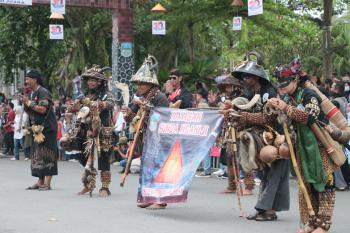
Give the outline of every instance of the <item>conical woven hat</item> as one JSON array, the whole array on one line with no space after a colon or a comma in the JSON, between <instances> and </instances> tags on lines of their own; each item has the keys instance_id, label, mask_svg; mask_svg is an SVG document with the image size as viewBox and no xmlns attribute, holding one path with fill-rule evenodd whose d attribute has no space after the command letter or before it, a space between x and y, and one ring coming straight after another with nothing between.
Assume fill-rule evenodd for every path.
<instances>
[{"instance_id":1,"label":"conical woven hat","mask_svg":"<svg viewBox=\"0 0 350 233\"><path fill-rule=\"evenodd\" d=\"M94 66L84 72L82 75L83 80L84 79L93 78L101 79L107 81L108 81L108 79L101 71L103 70L97 65L92 65Z\"/></svg>"},{"instance_id":2,"label":"conical woven hat","mask_svg":"<svg viewBox=\"0 0 350 233\"><path fill-rule=\"evenodd\" d=\"M158 67L158 63L155 57L150 55L148 55L144 62L135 75L133 75L130 81L134 83L140 82L142 83L146 83L153 84L159 86L159 83L157 77Z\"/></svg>"}]
</instances>

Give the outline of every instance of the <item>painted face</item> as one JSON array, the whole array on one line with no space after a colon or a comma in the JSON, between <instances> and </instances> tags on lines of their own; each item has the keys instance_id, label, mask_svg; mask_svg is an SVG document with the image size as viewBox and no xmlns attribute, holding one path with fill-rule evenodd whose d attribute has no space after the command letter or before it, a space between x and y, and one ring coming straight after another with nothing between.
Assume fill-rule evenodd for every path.
<instances>
[{"instance_id":1,"label":"painted face","mask_svg":"<svg viewBox=\"0 0 350 233\"><path fill-rule=\"evenodd\" d=\"M151 89L152 85L147 83L137 83L136 86L137 87L136 94L139 96L141 96L145 94Z\"/></svg>"},{"instance_id":2,"label":"painted face","mask_svg":"<svg viewBox=\"0 0 350 233\"><path fill-rule=\"evenodd\" d=\"M87 84L89 89L96 89L98 87L99 83L98 79L94 78L93 79L92 77L88 79Z\"/></svg>"},{"instance_id":3,"label":"painted face","mask_svg":"<svg viewBox=\"0 0 350 233\"><path fill-rule=\"evenodd\" d=\"M245 85L246 85L250 87L254 87L255 86L258 81L259 83L259 78L253 75L249 74L247 74L247 75L243 77L244 86Z\"/></svg>"},{"instance_id":4,"label":"painted face","mask_svg":"<svg viewBox=\"0 0 350 233\"><path fill-rule=\"evenodd\" d=\"M294 93L297 87L297 80L294 80L290 82L287 86L283 87L279 87L278 90L281 95L289 94L290 95Z\"/></svg>"}]
</instances>

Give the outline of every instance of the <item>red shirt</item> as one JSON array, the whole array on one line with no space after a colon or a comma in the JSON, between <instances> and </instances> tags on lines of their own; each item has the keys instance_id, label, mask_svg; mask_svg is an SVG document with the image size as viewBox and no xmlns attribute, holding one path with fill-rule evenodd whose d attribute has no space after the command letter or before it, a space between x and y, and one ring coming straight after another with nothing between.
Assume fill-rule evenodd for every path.
<instances>
[{"instance_id":1,"label":"red shirt","mask_svg":"<svg viewBox=\"0 0 350 233\"><path fill-rule=\"evenodd\" d=\"M62 124L60 120L58 120L57 123L57 138L56 136L57 140L60 140L62 137Z\"/></svg>"},{"instance_id":2,"label":"red shirt","mask_svg":"<svg viewBox=\"0 0 350 233\"><path fill-rule=\"evenodd\" d=\"M12 110L8 113L7 117L6 126L9 122L13 122L11 124L5 127L4 128L5 132L10 133L10 132L14 132L14 126L13 128L14 120L16 115L14 111Z\"/></svg>"}]
</instances>

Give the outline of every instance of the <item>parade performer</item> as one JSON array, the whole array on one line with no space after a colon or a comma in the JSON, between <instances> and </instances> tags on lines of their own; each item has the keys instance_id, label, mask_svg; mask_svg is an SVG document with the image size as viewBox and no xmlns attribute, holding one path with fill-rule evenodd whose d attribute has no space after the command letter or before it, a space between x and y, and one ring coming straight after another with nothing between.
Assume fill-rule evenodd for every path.
<instances>
[{"instance_id":1,"label":"parade performer","mask_svg":"<svg viewBox=\"0 0 350 233\"><path fill-rule=\"evenodd\" d=\"M74 149L69 147L73 145L82 151L79 161L85 168L82 178L84 188L77 194L82 195L86 193L90 193L90 197L96 185L97 170L94 166L94 162L97 158L98 166L100 173L102 186L99 191L99 197L107 197L111 194L109 187L111 180L110 164L111 144L113 128L113 124L112 120L114 104L113 96L107 89L107 78L103 73L105 68L103 69L96 65L89 69L82 75L82 79L87 82L88 89L83 98L79 99L68 108L68 112L77 112L77 120L75 124L68 134L63 136L61 140L61 146L66 149Z\"/></svg>"},{"instance_id":2,"label":"parade performer","mask_svg":"<svg viewBox=\"0 0 350 233\"><path fill-rule=\"evenodd\" d=\"M32 91L29 97L24 95L22 99L25 107L25 110L29 116L31 129L34 137L34 141L31 150L31 172L33 177L38 177L38 182L26 189L33 190L37 189L45 191L47 190L51 190L51 181L53 176L58 174L57 163L58 155L58 151L56 139L57 129L57 123L53 108L52 98L50 92L42 86L42 76L37 70L29 70L25 76L26 80L25 81Z\"/></svg>"},{"instance_id":3,"label":"parade performer","mask_svg":"<svg viewBox=\"0 0 350 233\"><path fill-rule=\"evenodd\" d=\"M240 103L243 94L241 82L230 74L229 73L226 77L218 81L217 85L218 93L209 92L209 98L208 96L209 104L212 107L225 108L225 103L229 101L230 102L236 99ZM227 146L224 137L221 141L221 146L222 148L220 158L221 161L226 160L227 167L228 185L224 192L225 193L236 193L236 188L235 175L233 171L233 165L232 154L227 152ZM245 188L243 191L243 195L249 195L253 194L253 190L255 186L254 177L252 172L246 172L244 179ZM228 128L228 122L225 120L223 128L222 136L225 135L225 132ZM236 98L240 97L239 100Z\"/></svg>"},{"instance_id":4,"label":"parade performer","mask_svg":"<svg viewBox=\"0 0 350 233\"><path fill-rule=\"evenodd\" d=\"M252 137L250 141L256 143L256 150L260 159L261 157L260 151L263 147L264 142L263 137L267 125L270 132L272 130L274 135L277 135L276 131L278 131L277 120L261 121L260 117L263 115L264 106L269 99L277 96L277 90L272 86L266 73L263 68L261 55L255 52L252 52L247 55L247 59L237 66L232 73L233 76L244 81L245 86L253 92L254 98L251 100L256 99L256 95L260 95L260 101L255 108L255 112L248 112L244 110L240 111L241 118L232 117L229 119L239 125L246 125L246 127L250 128L249 133L251 133ZM268 161L270 165L264 166L262 173L260 190L257 204L255 205L256 213L247 217L248 220L265 221L272 221L277 219L276 211L282 211L289 210L289 160L280 159L282 160ZM264 156L270 156L270 152L268 150ZM256 61L251 58L254 56L256 57ZM226 108L231 107L227 104Z\"/></svg>"},{"instance_id":5,"label":"parade performer","mask_svg":"<svg viewBox=\"0 0 350 233\"><path fill-rule=\"evenodd\" d=\"M131 82L136 84L137 89L136 92L136 96L133 100L131 106L128 108L123 109L125 114L124 118L126 122L133 122L136 126L139 122L137 121L141 120L141 116L144 115L144 119L143 119L139 128L140 134L139 138L134 138L135 142L137 148L135 149L138 153L142 153L143 136L146 133L148 117L151 107L169 107L169 103L167 98L159 89L159 85L158 81L157 76L158 63L155 57L149 55L145 60L143 64L133 77L132 76ZM141 208L154 209L164 209L167 205L164 203L141 203L137 206ZM132 158L133 154L127 155ZM126 171L127 173L128 169L127 167Z\"/></svg>"},{"instance_id":6,"label":"parade performer","mask_svg":"<svg viewBox=\"0 0 350 233\"><path fill-rule=\"evenodd\" d=\"M279 84L279 91L281 95L285 95L284 99L273 98L269 100L269 105L274 108L284 113L292 120L292 124L289 128L294 132L295 138L294 138L297 164L306 187L306 191L303 196L299 191L299 200L301 220L303 224L308 224L299 233L317 233L326 232L330 229L332 216L335 203L335 192L333 171L341 164L336 165L332 154L335 150L330 150L320 139L316 129L323 125L328 124L328 122L323 111L321 111L321 98L316 92L305 86L308 81L307 73L301 72L300 60L296 59L290 64L279 67L275 73ZM306 198L310 200L312 207L311 215L308 210ZM336 145L334 141L331 145Z\"/></svg>"},{"instance_id":7,"label":"parade performer","mask_svg":"<svg viewBox=\"0 0 350 233\"><path fill-rule=\"evenodd\" d=\"M218 93L214 93L213 91L210 91L208 97L208 103L210 107L222 107L226 100L232 101L233 99L237 97L242 96L242 86L239 80L231 75L229 73L226 77L221 80L218 81L217 84Z\"/></svg>"}]
</instances>

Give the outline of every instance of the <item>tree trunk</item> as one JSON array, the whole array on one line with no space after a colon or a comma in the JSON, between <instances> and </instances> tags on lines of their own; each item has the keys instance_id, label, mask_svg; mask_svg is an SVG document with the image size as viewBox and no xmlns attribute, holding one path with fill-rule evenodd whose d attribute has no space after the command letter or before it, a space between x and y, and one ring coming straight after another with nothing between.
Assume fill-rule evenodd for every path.
<instances>
[{"instance_id":1,"label":"tree trunk","mask_svg":"<svg viewBox=\"0 0 350 233\"><path fill-rule=\"evenodd\" d=\"M323 52L324 56L323 63L323 81L326 79L330 79L332 76L332 49L331 28L331 23L333 4L333 0L324 0L324 6L323 27Z\"/></svg>"},{"instance_id":2,"label":"tree trunk","mask_svg":"<svg viewBox=\"0 0 350 233\"><path fill-rule=\"evenodd\" d=\"M194 49L195 51L194 45L195 47L194 42L195 44L194 40L194 36L193 27L194 25L191 21L188 25L189 32L190 36L190 43L189 41L190 47L190 62L193 63L195 58L195 53Z\"/></svg>"}]
</instances>

